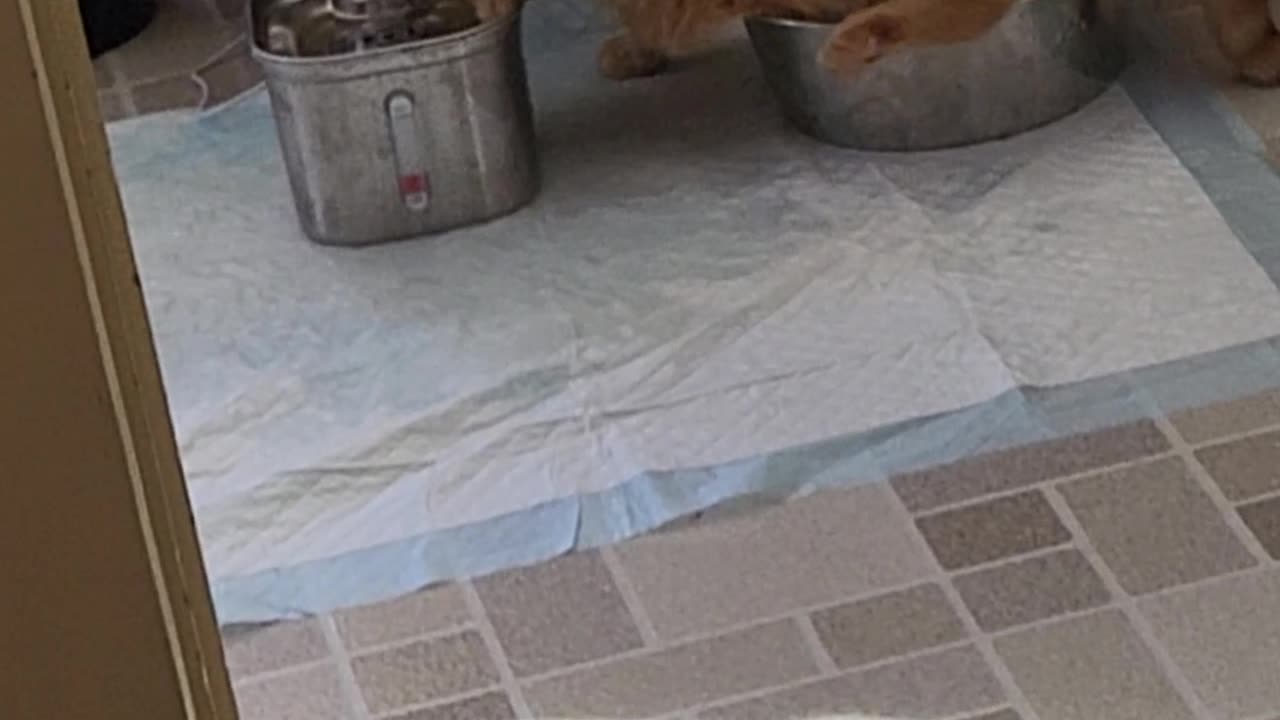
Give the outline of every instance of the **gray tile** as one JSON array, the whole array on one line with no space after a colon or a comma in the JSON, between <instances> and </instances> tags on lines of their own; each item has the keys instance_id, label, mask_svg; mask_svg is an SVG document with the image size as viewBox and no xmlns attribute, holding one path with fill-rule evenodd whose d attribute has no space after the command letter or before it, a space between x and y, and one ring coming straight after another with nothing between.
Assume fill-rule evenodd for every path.
<instances>
[{"instance_id":1,"label":"gray tile","mask_svg":"<svg viewBox=\"0 0 1280 720\"><path fill-rule=\"evenodd\" d=\"M1110 601L1110 595L1102 581L1083 555L1073 548L1006 564L956 577L953 583L982 630L992 632L1053 617L1059 615L1098 607Z\"/></svg>"},{"instance_id":2,"label":"gray tile","mask_svg":"<svg viewBox=\"0 0 1280 720\"><path fill-rule=\"evenodd\" d=\"M1248 527L1272 558L1280 560L1280 497L1278 497L1239 507L1239 514Z\"/></svg>"},{"instance_id":3,"label":"gray tile","mask_svg":"<svg viewBox=\"0 0 1280 720\"><path fill-rule=\"evenodd\" d=\"M905 514L884 485L878 484L822 492L758 512L645 537L617 547L620 562L662 638L670 638L717 629L814 605L825 604L926 578L935 569L932 562L920 548Z\"/></svg>"},{"instance_id":4,"label":"gray tile","mask_svg":"<svg viewBox=\"0 0 1280 720\"><path fill-rule=\"evenodd\" d=\"M1186 410L1170 414L1170 419L1184 439L1193 444L1197 444L1223 437L1247 432L1280 423L1280 392L1272 391L1234 400Z\"/></svg>"},{"instance_id":5,"label":"gray tile","mask_svg":"<svg viewBox=\"0 0 1280 720\"><path fill-rule=\"evenodd\" d=\"M532 684L524 693L536 716L566 718L638 718L663 714L748 691L792 682L816 673L816 667L794 622L783 621L715 638L697 641L658 652L620 659Z\"/></svg>"},{"instance_id":6,"label":"gray tile","mask_svg":"<svg viewBox=\"0 0 1280 720\"><path fill-rule=\"evenodd\" d=\"M233 678L241 678L315 661L328 656L329 652L321 628L315 619L283 622L265 626L232 628L223 631L224 654L229 672Z\"/></svg>"},{"instance_id":7,"label":"gray tile","mask_svg":"<svg viewBox=\"0 0 1280 720\"><path fill-rule=\"evenodd\" d=\"M500 692L492 692L477 697L420 710L403 715L399 715L389 720L515 720L515 713L506 695Z\"/></svg>"},{"instance_id":8,"label":"gray tile","mask_svg":"<svg viewBox=\"0 0 1280 720\"><path fill-rule=\"evenodd\" d=\"M1052 479L1100 468L1166 451L1169 447L1166 438L1150 420L975 456L951 464L894 477L892 484L908 507L919 512Z\"/></svg>"},{"instance_id":9,"label":"gray tile","mask_svg":"<svg viewBox=\"0 0 1280 720\"><path fill-rule=\"evenodd\" d=\"M437 586L388 602L342 611L334 615L339 633L348 649L359 650L376 645L412 639L416 636L447 630L470 622L470 616L460 588L453 584Z\"/></svg>"},{"instance_id":10,"label":"gray tile","mask_svg":"<svg viewBox=\"0 0 1280 720\"><path fill-rule=\"evenodd\" d=\"M700 716L705 720L764 720L846 718L930 720L991 707L1003 701L1003 692L979 652L965 646L808 684L760 698L707 711Z\"/></svg>"},{"instance_id":11,"label":"gray tile","mask_svg":"<svg viewBox=\"0 0 1280 720\"><path fill-rule=\"evenodd\" d=\"M498 676L478 633L469 631L460 634L398 647L353 658L352 667L360 690L371 712L378 714L391 712L405 707L491 686L498 682Z\"/></svg>"},{"instance_id":12,"label":"gray tile","mask_svg":"<svg viewBox=\"0 0 1280 720\"><path fill-rule=\"evenodd\" d=\"M997 651L1040 720L1193 720L1193 716L1162 672L1154 658L1121 612L1109 610L1044 626L1036 627L998 638L995 642Z\"/></svg>"},{"instance_id":13,"label":"gray tile","mask_svg":"<svg viewBox=\"0 0 1280 720\"><path fill-rule=\"evenodd\" d=\"M1236 501L1247 500L1263 494L1280 491L1280 433L1272 432L1201 449L1195 454L1230 500Z\"/></svg>"},{"instance_id":14,"label":"gray tile","mask_svg":"<svg viewBox=\"0 0 1280 720\"><path fill-rule=\"evenodd\" d=\"M1222 580L1142 601L1141 607L1161 644L1215 716L1227 720L1237 720L1275 712L1280 704L1280 571L1270 571Z\"/></svg>"},{"instance_id":15,"label":"gray tile","mask_svg":"<svg viewBox=\"0 0 1280 720\"><path fill-rule=\"evenodd\" d=\"M124 102L124 98L122 93L115 91L102 91L98 93L98 101L100 113L104 124L126 118L129 114Z\"/></svg>"},{"instance_id":16,"label":"gray tile","mask_svg":"<svg viewBox=\"0 0 1280 720\"><path fill-rule=\"evenodd\" d=\"M199 85L190 75L185 75L149 81L135 86L130 90L135 108L140 115L174 110L197 108L203 95Z\"/></svg>"},{"instance_id":17,"label":"gray tile","mask_svg":"<svg viewBox=\"0 0 1280 720\"><path fill-rule=\"evenodd\" d=\"M644 644L608 569L596 552L569 555L532 567L505 572L478 580L474 583L514 672L519 676L528 676L637 648Z\"/></svg>"},{"instance_id":18,"label":"gray tile","mask_svg":"<svg viewBox=\"0 0 1280 720\"><path fill-rule=\"evenodd\" d=\"M241 720L345 720L352 717L344 700L337 668L332 665L324 665L239 685L235 689L235 697Z\"/></svg>"},{"instance_id":19,"label":"gray tile","mask_svg":"<svg viewBox=\"0 0 1280 720\"><path fill-rule=\"evenodd\" d=\"M1128 593L1143 594L1252 566L1256 563L1208 496L1189 475L1183 462L1176 458L1152 462L1064 484L1061 491L1098 552Z\"/></svg>"},{"instance_id":20,"label":"gray tile","mask_svg":"<svg viewBox=\"0 0 1280 720\"><path fill-rule=\"evenodd\" d=\"M897 656L963 640L967 635L964 625L941 588L935 584L927 584L813 613L813 624L821 641L838 666L848 668L872 663Z\"/></svg>"},{"instance_id":21,"label":"gray tile","mask_svg":"<svg viewBox=\"0 0 1280 720\"><path fill-rule=\"evenodd\" d=\"M1069 542L1070 534L1039 490L1019 494L918 518L916 524L942 566L950 571Z\"/></svg>"}]
</instances>

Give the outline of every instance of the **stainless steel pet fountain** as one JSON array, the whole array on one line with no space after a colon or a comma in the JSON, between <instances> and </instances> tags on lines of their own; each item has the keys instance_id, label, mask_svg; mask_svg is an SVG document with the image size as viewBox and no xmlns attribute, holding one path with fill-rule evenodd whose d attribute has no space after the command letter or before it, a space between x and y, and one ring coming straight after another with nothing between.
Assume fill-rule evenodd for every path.
<instances>
[{"instance_id":1,"label":"stainless steel pet fountain","mask_svg":"<svg viewBox=\"0 0 1280 720\"><path fill-rule=\"evenodd\" d=\"M263 67L298 214L305 233L324 244L359 245L447 230L501 216L527 204L536 193L537 175L532 116L521 47L518 16L479 23L469 0L252 0L254 54Z\"/></svg>"},{"instance_id":2,"label":"stainless steel pet fountain","mask_svg":"<svg viewBox=\"0 0 1280 720\"><path fill-rule=\"evenodd\" d=\"M911 50L883 58L852 78L839 77L819 65L816 57L834 27L828 24L752 17L745 23L764 73L787 119L802 131L826 143L858 149L886 151L924 150L969 144L1013 135L1055 121L1077 110L1106 90L1126 66L1124 17L1100 12L1099 0L1021 0L997 26L978 40L954 46Z\"/></svg>"}]
</instances>

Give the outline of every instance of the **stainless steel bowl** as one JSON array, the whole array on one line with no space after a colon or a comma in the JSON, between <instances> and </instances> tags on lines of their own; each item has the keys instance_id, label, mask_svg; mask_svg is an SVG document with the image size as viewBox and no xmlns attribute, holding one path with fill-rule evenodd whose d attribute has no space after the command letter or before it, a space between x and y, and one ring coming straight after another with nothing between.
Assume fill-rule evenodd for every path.
<instances>
[{"instance_id":1,"label":"stainless steel bowl","mask_svg":"<svg viewBox=\"0 0 1280 720\"><path fill-rule=\"evenodd\" d=\"M254 0L255 56L263 70L300 222L307 235L323 244L358 245L439 232L496 218L514 211L532 200L539 186L532 110L522 51L519 15L493 20L452 35L357 51L343 44L353 32L364 33L362 20L353 24L312 8L328 6L328 0ZM315 54L282 54L268 43L281 34L299 50L319 49Z\"/></svg>"},{"instance_id":2,"label":"stainless steel bowl","mask_svg":"<svg viewBox=\"0 0 1280 720\"><path fill-rule=\"evenodd\" d=\"M924 150L969 144L1013 135L1051 122L1076 111L1105 90L1120 74L1127 62L1121 17L1098 12L1098 0L1022 0L989 34L967 44L908 51L886 57L852 78L840 78L819 65L816 58L834 26L826 24L751 17L745 22L761 66L786 118L803 132L827 143L852 148L886 151Z\"/></svg>"}]
</instances>

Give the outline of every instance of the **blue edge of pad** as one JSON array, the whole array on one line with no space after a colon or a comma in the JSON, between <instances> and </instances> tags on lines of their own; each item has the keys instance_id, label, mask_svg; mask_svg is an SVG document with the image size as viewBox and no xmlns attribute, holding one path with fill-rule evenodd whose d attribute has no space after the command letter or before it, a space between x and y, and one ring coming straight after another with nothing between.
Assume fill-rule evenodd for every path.
<instances>
[{"instance_id":1,"label":"blue edge of pad","mask_svg":"<svg viewBox=\"0 0 1280 720\"><path fill-rule=\"evenodd\" d=\"M943 463L973 454L1094 430L1166 412L1235 398L1280 387L1280 339L1274 338L1169 363L1053 388L1022 388L972 407L718 466L645 473L603 492L553 501L480 523L430 533L328 559L214 581L212 590L219 621L224 624L272 621L389 599L446 579L473 576L545 560L574 549L592 547L624 539L743 495L782 499L823 487L875 482L902 471ZM1239 238L1275 282L1280 282L1280 179L1262 157L1261 143L1209 85L1198 80L1173 74L1154 61L1129 68L1121 83L1146 118L1194 176Z\"/></svg>"}]
</instances>

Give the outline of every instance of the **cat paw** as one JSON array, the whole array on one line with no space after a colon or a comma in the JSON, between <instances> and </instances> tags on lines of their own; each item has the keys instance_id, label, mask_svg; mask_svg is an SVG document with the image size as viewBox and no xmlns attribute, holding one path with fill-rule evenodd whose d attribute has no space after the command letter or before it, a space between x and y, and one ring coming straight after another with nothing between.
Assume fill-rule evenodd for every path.
<instances>
[{"instance_id":1,"label":"cat paw","mask_svg":"<svg viewBox=\"0 0 1280 720\"><path fill-rule=\"evenodd\" d=\"M821 51L818 58L821 65L831 71L846 76L854 75L867 66L874 63L900 46L905 37L903 25L899 19L884 14L868 14L862 17L854 15L838 25Z\"/></svg>"},{"instance_id":2,"label":"cat paw","mask_svg":"<svg viewBox=\"0 0 1280 720\"><path fill-rule=\"evenodd\" d=\"M598 66L602 75L612 80L619 81L656 75L662 72L666 67L667 59L660 53L639 48L626 36L614 36L605 41L600 48L598 56Z\"/></svg>"}]
</instances>

